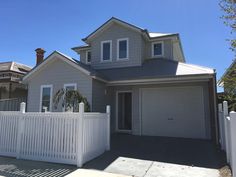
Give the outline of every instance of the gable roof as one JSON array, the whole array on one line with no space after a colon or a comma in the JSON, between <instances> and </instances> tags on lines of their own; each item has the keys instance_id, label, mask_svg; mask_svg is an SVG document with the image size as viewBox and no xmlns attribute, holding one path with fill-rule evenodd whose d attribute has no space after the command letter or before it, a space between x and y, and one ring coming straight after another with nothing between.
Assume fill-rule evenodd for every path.
<instances>
[{"instance_id":1,"label":"gable roof","mask_svg":"<svg viewBox=\"0 0 236 177\"><path fill-rule=\"evenodd\" d=\"M83 38L82 40L85 42L91 38L96 35L107 27L111 25L112 23L116 23L121 25L138 32L142 34L149 39L160 37L170 36L175 35L179 35L176 33L154 33L148 32L148 30L137 26L124 21L114 17L112 17L98 28L87 36L88 37Z\"/></svg>"},{"instance_id":2,"label":"gable roof","mask_svg":"<svg viewBox=\"0 0 236 177\"><path fill-rule=\"evenodd\" d=\"M10 71L19 73L24 74L25 74L31 70L31 67L27 66L26 65L11 61L9 62L4 62L0 63L0 72Z\"/></svg>"},{"instance_id":3,"label":"gable roof","mask_svg":"<svg viewBox=\"0 0 236 177\"><path fill-rule=\"evenodd\" d=\"M73 50L78 53L83 50L89 50L91 46L89 45L89 40L90 40L95 36L102 32L104 29L108 28L111 24L116 23L121 25L125 27L135 31L141 34L146 39L150 41L162 38L171 37L176 37L178 41L179 44L178 44L182 54L183 62L185 62L185 59L180 38L178 33L166 33L150 32L146 29L142 28L126 22L114 17L112 17L98 28L86 37L82 39L86 43L85 45L73 47L72 50Z\"/></svg>"},{"instance_id":4,"label":"gable roof","mask_svg":"<svg viewBox=\"0 0 236 177\"><path fill-rule=\"evenodd\" d=\"M58 59L60 59L72 66L74 67L85 74L93 77L94 78L99 79L103 81L103 79L98 77L99 75L96 71L89 66L86 65L77 60L70 57L58 51L53 51L48 57L43 60L43 62L33 68L28 74L23 77L23 82L27 82L30 78L34 76L37 71L38 71L46 65L56 57Z\"/></svg>"},{"instance_id":5,"label":"gable roof","mask_svg":"<svg viewBox=\"0 0 236 177\"><path fill-rule=\"evenodd\" d=\"M143 31L144 31L146 30L141 28L126 22L114 17L112 17L98 28L87 36L88 37L83 38L82 40L86 42L89 39L94 36L98 33L102 31L102 30L108 26L113 23L117 23L121 25L125 26L131 29L141 33Z\"/></svg>"}]
</instances>

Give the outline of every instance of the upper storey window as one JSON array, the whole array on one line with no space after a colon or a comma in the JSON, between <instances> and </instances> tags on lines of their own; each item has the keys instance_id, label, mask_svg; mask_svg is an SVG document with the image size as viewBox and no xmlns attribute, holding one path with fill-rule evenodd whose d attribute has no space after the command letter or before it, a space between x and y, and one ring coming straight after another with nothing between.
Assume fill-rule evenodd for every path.
<instances>
[{"instance_id":1,"label":"upper storey window","mask_svg":"<svg viewBox=\"0 0 236 177\"><path fill-rule=\"evenodd\" d=\"M163 56L164 52L163 42L155 42L153 43L152 44L152 57L159 57Z\"/></svg>"},{"instance_id":2,"label":"upper storey window","mask_svg":"<svg viewBox=\"0 0 236 177\"><path fill-rule=\"evenodd\" d=\"M128 47L129 43L128 45L128 38L124 38L122 39L118 39L117 42L117 59L120 60L124 59L128 59L128 53L129 55Z\"/></svg>"},{"instance_id":3,"label":"upper storey window","mask_svg":"<svg viewBox=\"0 0 236 177\"><path fill-rule=\"evenodd\" d=\"M91 63L91 51L87 51L86 54L86 63L89 64Z\"/></svg>"},{"instance_id":4,"label":"upper storey window","mask_svg":"<svg viewBox=\"0 0 236 177\"><path fill-rule=\"evenodd\" d=\"M112 41L110 40L106 41L102 41L101 44L101 60L104 61L111 61L112 55Z\"/></svg>"}]
</instances>

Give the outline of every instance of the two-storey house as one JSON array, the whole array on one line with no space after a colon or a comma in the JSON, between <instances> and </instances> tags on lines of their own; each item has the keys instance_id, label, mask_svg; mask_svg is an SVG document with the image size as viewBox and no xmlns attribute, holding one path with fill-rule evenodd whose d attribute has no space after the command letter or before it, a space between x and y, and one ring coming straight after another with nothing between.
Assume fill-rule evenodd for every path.
<instances>
[{"instance_id":1,"label":"two-storey house","mask_svg":"<svg viewBox=\"0 0 236 177\"><path fill-rule=\"evenodd\" d=\"M24 81L28 86L28 111L41 111L43 106L47 106L49 111L64 111L60 107L56 109L53 106L52 99L57 90L61 88L67 88L79 90L82 95L85 96L90 104L92 111L105 111L105 105L111 105L112 113L111 124L112 132L121 132L139 135L158 136L181 137L190 138L215 139L217 135L216 111L215 108L216 104L215 71L209 68L190 64L186 64L179 35L175 34L153 33L123 21L116 18L112 18L82 40L86 45L71 48L80 55L80 61L76 60L56 51L51 54L40 64L24 77Z\"/></svg>"}]
</instances>

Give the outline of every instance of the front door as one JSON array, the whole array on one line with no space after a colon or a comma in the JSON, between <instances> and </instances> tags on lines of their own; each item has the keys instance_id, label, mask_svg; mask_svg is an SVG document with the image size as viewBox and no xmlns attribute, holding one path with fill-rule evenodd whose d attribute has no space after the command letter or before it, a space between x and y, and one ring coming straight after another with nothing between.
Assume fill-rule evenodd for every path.
<instances>
[{"instance_id":1,"label":"front door","mask_svg":"<svg viewBox=\"0 0 236 177\"><path fill-rule=\"evenodd\" d=\"M130 92L118 92L117 95L117 130L122 132L130 132L132 128L132 93Z\"/></svg>"}]
</instances>

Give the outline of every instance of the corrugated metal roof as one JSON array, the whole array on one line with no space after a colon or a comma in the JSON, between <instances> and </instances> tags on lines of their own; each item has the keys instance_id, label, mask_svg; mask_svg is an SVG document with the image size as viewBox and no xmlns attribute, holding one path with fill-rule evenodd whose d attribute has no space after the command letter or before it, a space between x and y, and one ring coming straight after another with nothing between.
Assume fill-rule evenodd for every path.
<instances>
[{"instance_id":1,"label":"corrugated metal roof","mask_svg":"<svg viewBox=\"0 0 236 177\"><path fill-rule=\"evenodd\" d=\"M46 58L48 58L53 55L55 54L59 54L65 58L66 59L76 64L81 68L88 72L89 76L96 76L99 80L99 78L109 82L110 81L132 80L141 79L165 78L173 77L178 76L193 76L207 74L214 74L215 70L210 68L179 62L162 58L158 59L146 59L142 65L141 66L125 67L118 68L100 69L95 69L89 65L87 65L62 53L57 51L55 51ZM25 78L31 74L37 68L47 61L49 59L45 59L42 63L35 68L29 73L25 77Z\"/></svg>"},{"instance_id":2,"label":"corrugated metal roof","mask_svg":"<svg viewBox=\"0 0 236 177\"><path fill-rule=\"evenodd\" d=\"M96 71L102 76L109 81L129 80L136 79L144 79L157 78L170 77L179 76L209 74L214 74L214 69L199 66L190 64L183 63L165 59L147 59L143 64L142 66L128 67L118 68L104 69L100 69Z\"/></svg>"},{"instance_id":3,"label":"corrugated metal roof","mask_svg":"<svg viewBox=\"0 0 236 177\"><path fill-rule=\"evenodd\" d=\"M12 71L25 74L26 73L30 71L31 69L30 67L19 63L13 62L2 62L4 63L0 63L0 72L5 71Z\"/></svg>"}]
</instances>

